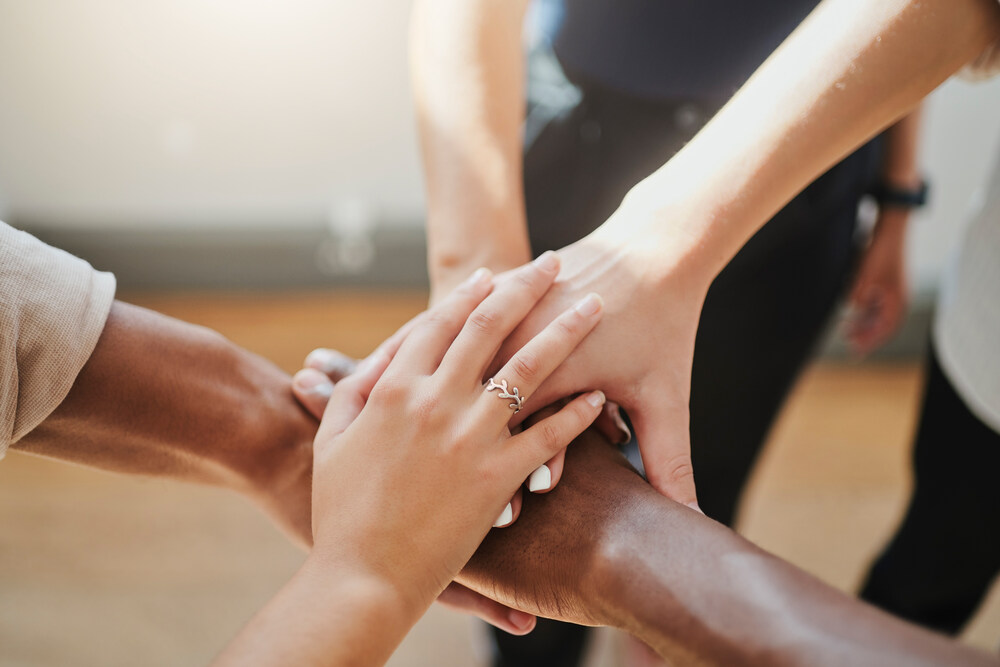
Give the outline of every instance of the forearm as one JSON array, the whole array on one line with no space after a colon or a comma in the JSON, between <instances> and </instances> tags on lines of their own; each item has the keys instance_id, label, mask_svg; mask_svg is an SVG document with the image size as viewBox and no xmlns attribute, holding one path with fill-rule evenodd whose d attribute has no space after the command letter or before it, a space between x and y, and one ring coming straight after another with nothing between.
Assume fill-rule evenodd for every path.
<instances>
[{"instance_id":1,"label":"forearm","mask_svg":"<svg viewBox=\"0 0 1000 667\"><path fill-rule=\"evenodd\" d=\"M727 664L890 665L947 664L952 665L995 664L988 657L941 636L907 624L826 585L788 563L766 553L719 524L671 502L651 490L630 489L618 523L620 531L608 534L619 546L605 550L614 566L605 590L614 623L638 636L665 656L684 661Z\"/></svg>"},{"instance_id":2,"label":"forearm","mask_svg":"<svg viewBox=\"0 0 1000 667\"><path fill-rule=\"evenodd\" d=\"M117 472L146 474L225 486L247 494L262 502L300 542L309 543L309 479L315 422L299 407L290 391L290 378L269 362L238 347L214 332L116 301L98 343L66 399L52 414L14 447L27 452Z\"/></svg>"},{"instance_id":3,"label":"forearm","mask_svg":"<svg viewBox=\"0 0 1000 667\"><path fill-rule=\"evenodd\" d=\"M483 265L500 271L521 264L530 257L523 201L521 137L525 100L522 24L528 0L418 0L414 5L411 29L411 63L414 92L423 152L428 204L428 250L432 285L446 290Z\"/></svg>"},{"instance_id":4,"label":"forearm","mask_svg":"<svg viewBox=\"0 0 1000 667\"><path fill-rule=\"evenodd\" d=\"M671 254L691 258L708 282L760 226L819 174L871 136L906 114L927 94L1000 35L1000 9L993 0L896 0L874 3L863 0L824 0L809 18L788 38L712 121L677 156L631 191L617 217L621 224L608 223L607 236L643 234L663 242L649 244L656 248L672 247Z\"/></svg>"},{"instance_id":5,"label":"forearm","mask_svg":"<svg viewBox=\"0 0 1000 667\"><path fill-rule=\"evenodd\" d=\"M384 664L428 606L415 606L381 581L344 572L331 563L311 557L293 578L248 624L215 661L216 665L307 665L364 666Z\"/></svg>"}]
</instances>

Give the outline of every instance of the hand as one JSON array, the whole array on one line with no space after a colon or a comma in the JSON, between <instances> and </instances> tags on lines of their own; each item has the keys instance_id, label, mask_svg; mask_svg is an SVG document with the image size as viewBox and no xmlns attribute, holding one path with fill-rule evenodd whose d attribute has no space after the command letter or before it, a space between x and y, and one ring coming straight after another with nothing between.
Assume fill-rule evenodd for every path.
<instances>
[{"instance_id":1,"label":"hand","mask_svg":"<svg viewBox=\"0 0 1000 667\"><path fill-rule=\"evenodd\" d=\"M511 414L495 393L485 393L481 380L495 351L551 284L559 267L555 256L549 256L523 268L491 292L489 272L480 273L417 322L394 355L381 349L359 371L336 385L315 443L313 506L314 557L385 580L417 605L440 594L469 558L502 509L529 473L583 430L600 412L604 397L596 391L577 398L557 414L512 437L508 428ZM592 295L567 312L515 355L498 375L529 396L596 324L600 316L600 299Z\"/></svg>"},{"instance_id":2,"label":"hand","mask_svg":"<svg viewBox=\"0 0 1000 667\"><path fill-rule=\"evenodd\" d=\"M596 290L606 297L607 307L601 324L535 393L531 407L537 408L590 387L601 387L609 399L627 409L635 427L648 479L658 491L677 501L697 508L688 431L691 366L697 325L708 282L689 278L682 265L672 266L667 257L647 255L654 249L615 236L606 226L558 253L563 264L557 281L501 349L498 360L504 360L583 294Z\"/></svg>"},{"instance_id":3,"label":"hand","mask_svg":"<svg viewBox=\"0 0 1000 667\"><path fill-rule=\"evenodd\" d=\"M862 357L884 344L898 329L906 310L908 300L904 260L905 236L908 214L905 210L887 208L880 216L870 244L863 257L849 297L851 312L846 323L845 335L855 354Z\"/></svg>"},{"instance_id":4,"label":"hand","mask_svg":"<svg viewBox=\"0 0 1000 667\"><path fill-rule=\"evenodd\" d=\"M584 625L613 625L613 620L603 598L605 553L603 541L616 532L622 501L619 490L636 483L647 486L618 450L591 429L573 443L568 454L569 464L559 487L545 496L526 496L522 518L505 531L494 531L487 537L458 577L458 581L505 604L541 616Z\"/></svg>"},{"instance_id":5,"label":"hand","mask_svg":"<svg viewBox=\"0 0 1000 667\"><path fill-rule=\"evenodd\" d=\"M305 361L305 367L294 376L293 392L298 401L318 420L322 418L336 384L354 372L359 365L358 361L336 350L325 348L319 348L310 352ZM523 635L532 631L537 623L534 615L508 607L453 581L445 588L436 601L456 611L474 615L486 622L513 635ZM379 347L378 353L385 350L395 350L415 324L415 319L408 323L391 339Z\"/></svg>"}]
</instances>

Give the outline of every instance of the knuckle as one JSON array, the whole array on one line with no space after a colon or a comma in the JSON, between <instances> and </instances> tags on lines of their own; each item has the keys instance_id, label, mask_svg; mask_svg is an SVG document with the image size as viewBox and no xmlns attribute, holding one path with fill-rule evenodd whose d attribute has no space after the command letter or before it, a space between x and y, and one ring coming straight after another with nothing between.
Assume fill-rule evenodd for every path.
<instances>
[{"instance_id":1,"label":"knuckle","mask_svg":"<svg viewBox=\"0 0 1000 667\"><path fill-rule=\"evenodd\" d=\"M470 317L469 322L470 326L475 330L485 333L489 332L494 328L498 321L498 315L493 311L484 309L478 310Z\"/></svg>"},{"instance_id":2,"label":"knuckle","mask_svg":"<svg viewBox=\"0 0 1000 667\"><path fill-rule=\"evenodd\" d=\"M678 482L694 479L694 474L693 467L690 455L686 454L682 454L669 458L666 462L665 469L668 480L672 482Z\"/></svg>"},{"instance_id":3,"label":"knuckle","mask_svg":"<svg viewBox=\"0 0 1000 667\"><path fill-rule=\"evenodd\" d=\"M391 377L383 376L375 386L372 391L369 400L394 404L399 402L405 400L409 392L409 387L397 378Z\"/></svg>"},{"instance_id":4,"label":"knuckle","mask_svg":"<svg viewBox=\"0 0 1000 667\"><path fill-rule=\"evenodd\" d=\"M512 370L520 379L529 382L535 380L540 371L540 364L536 354L521 351L512 361Z\"/></svg>"},{"instance_id":5,"label":"knuckle","mask_svg":"<svg viewBox=\"0 0 1000 667\"><path fill-rule=\"evenodd\" d=\"M562 445L562 433L551 423L551 419L541 423L536 426L539 430L538 437L542 446L547 449L553 449Z\"/></svg>"}]
</instances>

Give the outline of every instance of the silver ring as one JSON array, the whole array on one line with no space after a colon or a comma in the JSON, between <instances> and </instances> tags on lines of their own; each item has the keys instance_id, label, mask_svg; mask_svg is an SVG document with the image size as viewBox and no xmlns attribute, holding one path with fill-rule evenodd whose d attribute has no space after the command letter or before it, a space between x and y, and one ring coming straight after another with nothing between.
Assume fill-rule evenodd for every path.
<instances>
[{"instance_id":1,"label":"silver ring","mask_svg":"<svg viewBox=\"0 0 1000 667\"><path fill-rule=\"evenodd\" d=\"M511 399L514 401L508 405L513 411L515 415L520 411L527 396L520 396L518 388L514 387L509 391L507 380L502 380L499 384L491 377L485 389L488 393L495 389L499 390L498 397L502 399Z\"/></svg>"}]
</instances>

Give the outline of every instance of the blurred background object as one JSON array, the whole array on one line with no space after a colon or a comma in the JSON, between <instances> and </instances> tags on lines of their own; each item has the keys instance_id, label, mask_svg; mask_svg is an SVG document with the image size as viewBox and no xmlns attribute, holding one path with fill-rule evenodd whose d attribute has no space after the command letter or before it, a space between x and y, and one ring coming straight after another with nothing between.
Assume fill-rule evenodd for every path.
<instances>
[{"instance_id":1,"label":"blurred background object","mask_svg":"<svg viewBox=\"0 0 1000 667\"><path fill-rule=\"evenodd\" d=\"M310 349L325 344L362 356L422 306L425 299L424 203L406 60L409 2L322 0L162 0L0 1L0 218L117 274L124 299L211 327L294 372ZM301 556L241 500L212 490L101 474L13 454L0 465L0 665L205 663L295 568ZM913 307L899 339L874 364L859 366L827 361L804 378L776 428L741 516L745 535L837 585L850 590L899 519L907 487L907 453L919 391L919 367L938 278L952 250L956 231L1000 144L1000 81L974 85L951 80L927 101L921 154L933 192L929 206L916 212L907 244ZM479 665L477 630L465 619L436 608L403 646L393 665ZM991 649L1000 633L1000 601L996 590L966 636ZM590 664L612 665L616 637L601 634Z\"/></svg>"}]
</instances>

